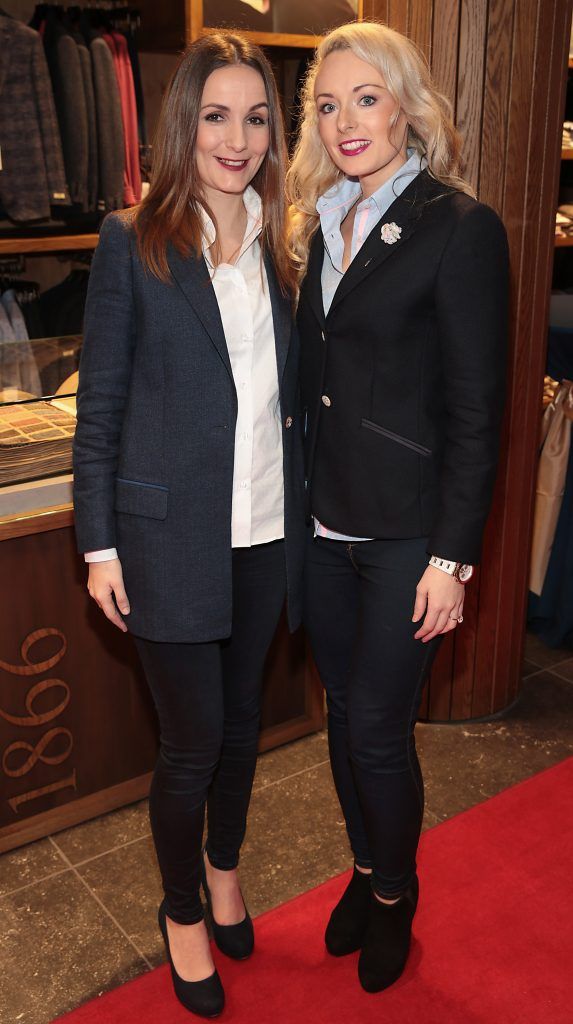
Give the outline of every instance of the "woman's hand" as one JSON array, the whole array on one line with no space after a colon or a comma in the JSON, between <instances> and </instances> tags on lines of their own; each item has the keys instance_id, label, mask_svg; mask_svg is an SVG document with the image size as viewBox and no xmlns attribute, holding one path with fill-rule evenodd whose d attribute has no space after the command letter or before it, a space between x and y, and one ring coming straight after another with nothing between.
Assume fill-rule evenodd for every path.
<instances>
[{"instance_id":1,"label":"woman's hand","mask_svg":"<svg viewBox=\"0 0 573 1024\"><path fill-rule=\"evenodd\" d=\"M121 563L117 557L109 560L89 563L88 591L109 620L121 630L127 633L127 627L119 613L128 614L131 610L124 586Z\"/></svg>"},{"instance_id":2,"label":"woman's hand","mask_svg":"<svg viewBox=\"0 0 573 1024\"><path fill-rule=\"evenodd\" d=\"M415 635L415 639L421 639L423 643L427 643L436 636L450 631L456 628L458 618L462 616L464 600L464 585L448 574L432 566L428 566L416 589L416 598L412 622L418 622L425 613L424 621Z\"/></svg>"}]
</instances>

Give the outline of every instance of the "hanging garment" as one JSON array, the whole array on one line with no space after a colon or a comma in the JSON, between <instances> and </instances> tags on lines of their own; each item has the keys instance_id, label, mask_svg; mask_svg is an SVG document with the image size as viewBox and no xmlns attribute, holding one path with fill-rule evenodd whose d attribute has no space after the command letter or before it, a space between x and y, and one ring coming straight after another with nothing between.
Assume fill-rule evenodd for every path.
<instances>
[{"instance_id":1,"label":"hanging garment","mask_svg":"<svg viewBox=\"0 0 573 1024\"><path fill-rule=\"evenodd\" d=\"M107 212L122 208L123 204L125 153L123 126L119 88L114 68L113 58L108 46L101 36L93 36L89 45L92 68L96 114L99 177L98 188L98 211Z\"/></svg>"},{"instance_id":2,"label":"hanging garment","mask_svg":"<svg viewBox=\"0 0 573 1024\"><path fill-rule=\"evenodd\" d=\"M115 31L102 35L111 52L118 84L121 105L125 154L124 179L124 206L131 206L141 200L141 177L139 165L139 145L137 121L137 107L131 66L125 37L119 33Z\"/></svg>"},{"instance_id":3,"label":"hanging garment","mask_svg":"<svg viewBox=\"0 0 573 1024\"><path fill-rule=\"evenodd\" d=\"M40 339L46 336L41 316L39 294L39 285L34 282L20 282L14 285L19 306L25 321L27 333L30 339Z\"/></svg>"},{"instance_id":4,"label":"hanging garment","mask_svg":"<svg viewBox=\"0 0 573 1024\"><path fill-rule=\"evenodd\" d=\"M12 287L3 291L1 299L2 304L10 320L15 340L19 341L24 340L28 340L28 334L25 321L17 300L15 291Z\"/></svg>"},{"instance_id":5,"label":"hanging garment","mask_svg":"<svg viewBox=\"0 0 573 1024\"><path fill-rule=\"evenodd\" d=\"M571 433L573 417L573 382L563 381L557 392L554 402L550 403L544 413L542 431L542 447L538 469L529 588L536 596L542 593L564 494L571 443Z\"/></svg>"},{"instance_id":6,"label":"hanging garment","mask_svg":"<svg viewBox=\"0 0 573 1024\"><path fill-rule=\"evenodd\" d=\"M0 302L0 345L10 342L14 342L16 339L9 316L1 301Z\"/></svg>"},{"instance_id":7,"label":"hanging garment","mask_svg":"<svg viewBox=\"0 0 573 1024\"><path fill-rule=\"evenodd\" d=\"M42 293L40 300L42 319L47 337L63 337L82 333L85 302L87 294L89 271L81 269L73 269L64 281Z\"/></svg>"},{"instance_id":8,"label":"hanging garment","mask_svg":"<svg viewBox=\"0 0 573 1024\"><path fill-rule=\"evenodd\" d=\"M132 68L133 79L136 99L138 123L139 142L142 146L146 146L148 141L143 90L139 57L134 31L129 31L126 35L129 56Z\"/></svg>"},{"instance_id":9,"label":"hanging garment","mask_svg":"<svg viewBox=\"0 0 573 1024\"><path fill-rule=\"evenodd\" d=\"M14 19L0 15L0 202L8 217L18 222L49 218L51 205L69 205L70 200L65 176L61 142L51 83L41 39L38 33Z\"/></svg>"},{"instance_id":10,"label":"hanging garment","mask_svg":"<svg viewBox=\"0 0 573 1024\"><path fill-rule=\"evenodd\" d=\"M566 483L562 504L542 593L539 597L530 593L528 605L528 628L539 636L545 644L551 647L573 647L573 445L569 453Z\"/></svg>"},{"instance_id":11,"label":"hanging garment","mask_svg":"<svg viewBox=\"0 0 573 1024\"><path fill-rule=\"evenodd\" d=\"M14 388L19 391L38 397L42 394L39 374L35 359L34 350L29 340L23 315L19 307L14 289L6 289L0 297L0 310L5 320L9 321L13 340L7 339L0 343L0 388Z\"/></svg>"},{"instance_id":12,"label":"hanging garment","mask_svg":"<svg viewBox=\"0 0 573 1024\"><path fill-rule=\"evenodd\" d=\"M97 133L96 111L91 59L89 50L83 37L80 32L71 32L78 48L84 88L86 106L88 149L87 187L85 210L91 212L96 210L98 195L98 156Z\"/></svg>"},{"instance_id":13,"label":"hanging garment","mask_svg":"<svg viewBox=\"0 0 573 1024\"><path fill-rule=\"evenodd\" d=\"M51 78L63 149L65 169L71 200L85 212L88 208L88 168L89 154L88 113L80 55L76 41L54 12L46 18L43 35L45 51Z\"/></svg>"}]
</instances>

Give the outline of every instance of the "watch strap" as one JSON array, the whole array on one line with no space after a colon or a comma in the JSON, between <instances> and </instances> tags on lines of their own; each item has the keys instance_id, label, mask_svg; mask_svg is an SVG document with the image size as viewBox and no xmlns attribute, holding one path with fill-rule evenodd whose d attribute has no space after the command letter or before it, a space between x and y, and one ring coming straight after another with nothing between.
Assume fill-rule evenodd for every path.
<instances>
[{"instance_id":1,"label":"watch strap","mask_svg":"<svg viewBox=\"0 0 573 1024\"><path fill-rule=\"evenodd\" d=\"M460 563L456 561L452 561L441 558L435 555L432 555L429 560L429 564L453 576Z\"/></svg>"}]
</instances>

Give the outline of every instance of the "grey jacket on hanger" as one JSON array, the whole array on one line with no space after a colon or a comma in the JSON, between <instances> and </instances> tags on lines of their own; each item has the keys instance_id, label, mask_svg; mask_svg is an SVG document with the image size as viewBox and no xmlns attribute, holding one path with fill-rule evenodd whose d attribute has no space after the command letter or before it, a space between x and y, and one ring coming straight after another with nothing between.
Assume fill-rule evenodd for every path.
<instances>
[{"instance_id":1,"label":"grey jacket on hanger","mask_svg":"<svg viewBox=\"0 0 573 1024\"><path fill-rule=\"evenodd\" d=\"M99 183L98 210L112 211L123 207L123 184L125 161L125 152L123 134L123 127L119 89L111 52L103 38L94 37L89 46L92 64L98 143Z\"/></svg>"},{"instance_id":2,"label":"grey jacket on hanger","mask_svg":"<svg viewBox=\"0 0 573 1024\"><path fill-rule=\"evenodd\" d=\"M87 125L88 158L87 165L87 191L85 208L90 212L96 210L98 195L98 146L96 112L94 88L92 76L92 64L89 50L81 33L72 33L78 48L83 81L86 107Z\"/></svg>"}]
</instances>

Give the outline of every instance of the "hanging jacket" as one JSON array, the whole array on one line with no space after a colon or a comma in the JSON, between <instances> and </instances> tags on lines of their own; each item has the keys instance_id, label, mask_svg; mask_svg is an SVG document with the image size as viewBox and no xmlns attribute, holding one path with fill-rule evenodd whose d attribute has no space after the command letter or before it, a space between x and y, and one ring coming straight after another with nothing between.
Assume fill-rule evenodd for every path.
<instances>
[{"instance_id":1,"label":"hanging jacket","mask_svg":"<svg viewBox=\"0 0 573 1024\"><path fill-rule=\"evenodd\" d=\"M87 211L89 142L88 137L88 116L83 76L79 51L77 44L63 23L52 13L46 19L43 35L45 51L51 78L62 143L66 176L72 202Z\"/></svg>"},{"instance_id":2,"label":"hanging jacket","mask_svg":"<svg viewBox=\"0 0 573 1024\"><path fill-rule=\"evenodd\" d=\"M98 210L107 212L122 208L123 204L125 155L122 116L119 89L111 52L103 37L93 36L89 46L92 68L96 113L99 179L98 190Z\"/></svg>"},{"instance_id":3,"label":"hanging jacket","mask_svg":"<svg viewBox=\"0 0 573 1024\"><path fill-rule=\"evenodd\" d=\"M141 200L141 177L139 165L139 145L137 119L137 108L131 63L129 58L126 39L121 33L113 31L102 35L111 52L118 85L121 105L125 154L124 179L124 206L131 206Z\"/></svg>"},{"instance_id":4,"label":"hanging jacket","mask_svg":"<svg viewBox=\"0 0 573 1024\"><path fill-rule=\"evenodd\" d=\"M8 216L14 221L21 222L49 218L51 205L69 205L70 200L65 176L61 142L51 83L41 40L38 33L14 19L0 15L0 203Z\"/></svg>"}]
</instances>

